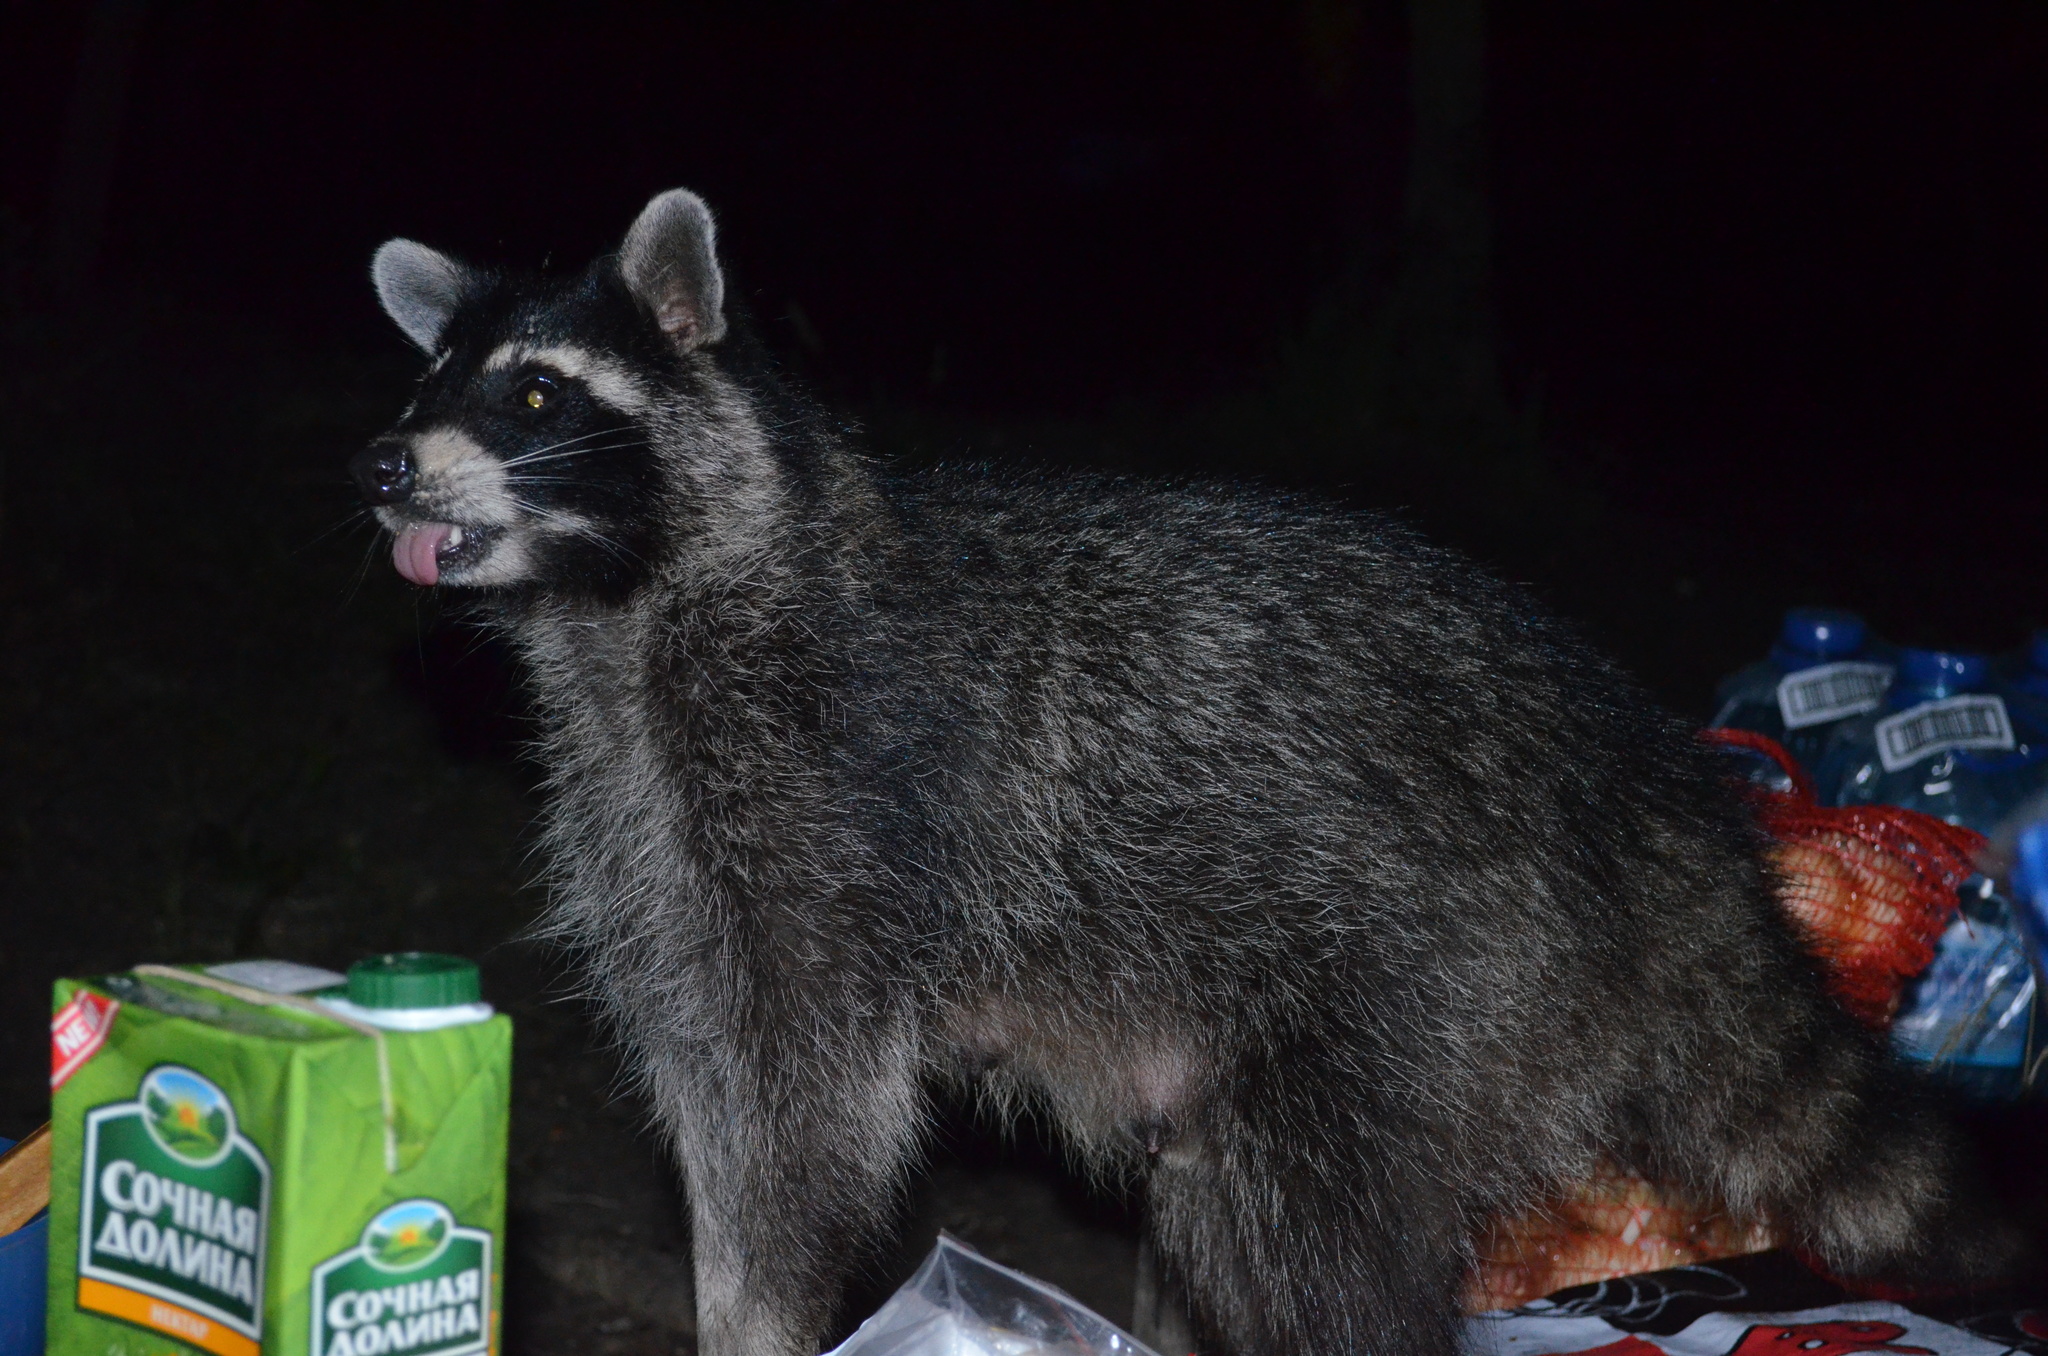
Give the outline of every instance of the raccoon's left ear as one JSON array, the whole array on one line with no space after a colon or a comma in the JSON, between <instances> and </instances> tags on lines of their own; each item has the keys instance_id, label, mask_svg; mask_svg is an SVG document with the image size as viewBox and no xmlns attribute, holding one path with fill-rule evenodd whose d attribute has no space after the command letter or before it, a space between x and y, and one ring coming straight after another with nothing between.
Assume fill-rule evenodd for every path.
<instances>
[{"instance_id":1,"label":"raccoon's left ear","mask_svg":"<svg viewBox=\"0 0 2048 1356\"><path fill-rule=\"evenodd\" d=\"M420 349L432 356L438 349L440 338L454 312L473 289L477 275L459 261L412 240L397 238L385 242L374 254L370 271L383 310Z\"/></svg>"},{"instance_id":2,"label":"raccoon's left ear","mask_svg":"<svg viewBox=\"0 0 2048 1356\"><path fill-rule=\"evenodd\" d=\"M676 188L652 198L628 232L620 253L621 274L629 289L650 309L663 331L683 353L719 341L727 330L722 310L723 280L715 250L715 225L708 206L695 193Z\"/></svg>"}]
</instances>

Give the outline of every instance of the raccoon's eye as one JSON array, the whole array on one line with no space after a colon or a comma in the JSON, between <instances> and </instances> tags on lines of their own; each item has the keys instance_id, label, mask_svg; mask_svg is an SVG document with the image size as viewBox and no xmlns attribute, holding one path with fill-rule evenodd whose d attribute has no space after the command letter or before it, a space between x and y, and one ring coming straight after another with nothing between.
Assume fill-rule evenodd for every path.
<instances>
[{"instance_id":1,"label":"raccoon's eye","mask_svg":"<svg viewBox=\"0 0 2048 1356\"><path fill-rule=\"evenodd\" d=\"M528 378L519 389L518 401L530 409L538 411L545 408L554 399L556 392L555 383L546 377L534 376Z\"/></svg>"}]
</instances>

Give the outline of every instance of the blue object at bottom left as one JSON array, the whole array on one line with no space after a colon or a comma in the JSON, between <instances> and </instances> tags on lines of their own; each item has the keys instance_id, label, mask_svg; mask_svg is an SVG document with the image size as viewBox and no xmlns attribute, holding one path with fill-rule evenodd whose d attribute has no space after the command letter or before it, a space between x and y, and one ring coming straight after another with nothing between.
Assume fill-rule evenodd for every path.
<instances>
[{"instance_id":1,"label":"blue object at bottom left","mask_svg":"<svg viewBox=\"0 0 2048 1356\"><path fill-rule=\"evenodd\" d=\"M26 1225L0 1237L0 1356L40 1356L44 1348L48 1229L48 1215L46 1211ZM12 1147L14 1141L0 1138L0 1153Z\"/></svg>"}]
</instances>

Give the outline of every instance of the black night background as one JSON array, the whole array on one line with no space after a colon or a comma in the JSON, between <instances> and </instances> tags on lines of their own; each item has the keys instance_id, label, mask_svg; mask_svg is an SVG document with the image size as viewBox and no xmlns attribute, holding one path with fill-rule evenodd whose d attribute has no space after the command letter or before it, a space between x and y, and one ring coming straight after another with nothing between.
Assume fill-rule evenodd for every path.
<instances>
[{"instance_id":1,"label":"black night background","mask_svg":"<svg viewBox=\"0 0 2048 1356\"><path fill-rule=\"evenodd\" d=\"M50 979L131 964L264 953L331 965L401 945L471 953L521 1030L515 1102L511 1350L536 1350L595 1324L608 1353L688 1349L674 1191L557 959L520 936L539 908L527 841L536 793L512 671L498 649L397 578L343 476L347 456L398 414L418 364L367 285L370 251L400 234L488 263L570 268L611 247L650 193L686 184L716 208L741 303L778 357L894 458L987 458L1270 481L1399 511L1547 596L1676 708L1705 720L1715 680L1763 650L1786 605L1853 606L1897 642L2007 650L2048 620L2048 8L2036 0L1749 4L1343 0L1175 4L699 3L659 6L9 1L0 39L0 1133L18 1136L48 1114L42 1031ZM1041 1145L1003 1146L956 1125L919 1197L904 1269L941 1224L1124 1318L1132 1236L1116 1202L1090 1199ZM2005 1157L2016 1190L2048 1195L2023 1152Z\"/></svg>"}]
</instances>

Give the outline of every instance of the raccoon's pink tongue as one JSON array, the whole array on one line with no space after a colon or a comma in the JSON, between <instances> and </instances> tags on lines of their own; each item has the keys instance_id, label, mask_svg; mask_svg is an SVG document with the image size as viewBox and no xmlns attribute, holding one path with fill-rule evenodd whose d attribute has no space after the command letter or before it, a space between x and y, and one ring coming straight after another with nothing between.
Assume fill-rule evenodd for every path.
<instances>
[{"instance_id":1,"label":"raccoon's pink tongue","mask_svg":"<svg viewBox=\"0 0 2048 1356\"><path fill-rule=\"evenodd\" d=\"M393 545L393 561L398 572L409 581L422 587L435 585L439 575L438 553L453 532L452 524L428 523L407 526L396 535Z\"/></svg>"}]
</instances>

